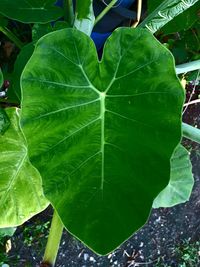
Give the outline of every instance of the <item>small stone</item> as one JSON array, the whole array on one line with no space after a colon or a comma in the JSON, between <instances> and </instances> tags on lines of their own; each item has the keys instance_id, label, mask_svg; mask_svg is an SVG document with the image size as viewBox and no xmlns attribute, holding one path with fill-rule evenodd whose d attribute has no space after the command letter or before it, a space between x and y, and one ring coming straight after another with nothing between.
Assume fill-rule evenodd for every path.
<instances>
[{"instance_id":1,"label":"small stone","mask_svg":"<svg viewBox=\"0 0 200 267\"><path fill-rule=\"evenodd\" d=\"M87 260L89 257L90 256L86 253L85 252L83 256L85 261L87 261Z\"/></svg>"},{"instance_id":2,"label":"small stone","mask_svg":"<svg viewBox=\"0 0 200 267\"><path fill-rule=\"evenodd\" d=\"M108 259L110 259L112 257L112 253L108 255Z\"/></svg>"},{"instance_id":3,"label":"small stone","mask_svg":"<svg viewBox=\"0 0 200 267\"><path fill-rule=\"evenodd\" d=\"M160 216L154 221L159 222L161 221L161 216Z\"/></svg>"},{"instance_id":4,"label":"small stone","mask_svg":"<svg viewBox=\"0 0 200 267\"><path fill-rule=\"evenodd\" d=\"M143 247L144 245L144 243L142 241L139 246L139 247Z\"/></svg>"},{"instance_id":5,"label":"small stone","mask_svg":"<svg viewBox=\"0 0 200 267\"><path fill-rule=\"evenodd\" d=\"M93 258L95 257L90 257L89 259L90 261L95 263L97 261Z\"/></svg>"}]
</instances>

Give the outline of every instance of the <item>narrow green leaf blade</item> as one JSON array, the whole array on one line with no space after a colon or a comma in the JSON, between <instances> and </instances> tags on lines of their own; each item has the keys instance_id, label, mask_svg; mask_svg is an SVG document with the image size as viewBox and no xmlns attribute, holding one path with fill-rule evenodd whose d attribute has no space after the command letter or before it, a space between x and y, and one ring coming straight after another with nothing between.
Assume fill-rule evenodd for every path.
<instances>
[{"instance_id":1,"label":"narrow green leaf blade","mask_svg":"<svg viewBox=\"0 0 200 267\"><path fill-rule=\"evenodd\" d=\"M168 184L170 172L170 158L181 137L181 113L184 97L184 92L176 75L173 59L169 51L155 39L150 32L144 29L133 29L123 28L115 31L105 45L102 61L98 61L95 45L88 36L74 29L62 30L47 35L39 40L33 55L24 70L21 81L23 93L21 125L28 141L31 162L37 167L42 176L46 196L56 209L66 228L98 253L106 254L115 248L146 222L154 199L163 188Z\"/></svg>"},{"instance_id":2,"label":"narrow green leaf blade","mask_svg":"<svg viewBox=\"0 0 200 267\"><path fill-rule=\"evenodd\" d=\"M181 145L178 145L172 157L171 162L171 168L170 179L169 183L165 189L158 195L154 201L153 206L153 208L166 207L171 207L175 205L183 203L189 200L192 190L194 184L194 180L192 172L192 164L191 164L188 151Z\"/></svg>"},{"instance_id":3,"label":"narrow green leaf blade","mask_svg":"<svg viewBox=\"0 0 200 267\"><path fill-rule=\"evenodd\" d=\"M76 11L75 18L74 27L79 30L90 36L91 33L94 25L95 18L93 10L93 0L87 0L83 1L81 0L77 0L76 3Z\"/></svg>"},{"instance_id":4,"label":"narrow green leaf blade","mask_svg":"<svg viewBox=\"0 0 200 267\"><path fill-rule=\"evenodd\" d=\"M41 182L41 178L38 172L30 163L27 156L27 148L26 143L19 127L19 109L11 108L6 110L11 122L11 124L3 136L0 136L0 154L1 158L0 165L0 215L0 228L18 226L47 207L48 203L43 194Z\"/></svg>"},{"instance_id":5,"label":"narrow green leaf blade","mask_svg":"<svg viewBox=\"0 0 200 267\"><path fill-rule=\"evenodd\" d=\"M12 19L20 21L24 23L46 23L57 19L63 16L63 10L59 7L55 6L55 0L17 0L13 1L7 0L1 0L0 3L0 13L5 16Z\"/></svg>"},{"instance_id":6,"label":"narrow green leaf blade","mask_svg":"<svg viewBox=\"0 0 200 267\"><path fill-rule=\"evenodd\" d=\"M192 6L200 0L165 0L140 24L139 27L145 27L151 31L153 33L154 33L161 28L167 23L180 14Z\"/></svg>"}]
</instances>

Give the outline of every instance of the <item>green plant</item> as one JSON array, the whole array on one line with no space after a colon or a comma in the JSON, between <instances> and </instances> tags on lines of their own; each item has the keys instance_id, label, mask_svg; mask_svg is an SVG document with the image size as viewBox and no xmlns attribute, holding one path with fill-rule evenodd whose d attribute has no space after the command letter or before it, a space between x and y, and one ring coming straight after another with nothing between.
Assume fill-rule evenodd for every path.
<instances>
[{"instance_id":1,"label":"green plant","mask_svg":"<svg viewBox=\"0 0 200 267\"><path fill-rule=\"evenodd\" d=\"M48 221L42 224L41 223L37 225L26 226L23 231L23 233L24 243L28 246L32 246L32 243L37 241L39 247L45 245L41 242L40 244L40 241L45 241L44 239L48 237L48 229L50 225L50 221Z\"/></svg>"},{"instance_id":2,"label":"green plant","mask_svg":"<svg viewBox=\"0 0 200 267\"><path fill-rule=\"evenodd\" d=\"M187 266L189 267L198 266L200 259L200 243L199 241L193 242L190 241L190 239L186 240L184 240L182 244L178 245L176 248L177 257L180 258L180 262L179 267L183 267Z\"/></svg>"},{"instance_id":3,"label":"green plant","mask_svg":"<svg viewBox=\"0 0 200 267\"><path fill-rule=\"evenodd\" d=\"M95 47L90 37L95 21L91 0L83 1L76 1L76 13L72 12L72 1L66 1L64 8L68 11L68 15L60 30L54 32L48 23L62 15L63 10L52 5L53 1L30 1L27 7L27 1L18 0L13 6L5 0L0 3L0 14L25 23L34 23L34 42L25 45L5 26L1 26L0 30L10 38L21 50L16 62L13 80L15 99L18 99L21 109L11 108L1 111L1 135L0 142L2 160L0 164L1 176L0 206L1 214L0 227L19 225L51 204L55 210L44 258L44 262L54 265L63 227L67 229L98 253L105 254L113 250L146 222L153 201L162 189L166 187L154 204L158 206L169 206L186 201L189 197L193 184L193 180L188 153L180 144L182 134L199 143L199 130L181 123L182 108L184 100L184 91L175 73L174 59L169 51L151 35L163 26L174 17L198 1L187 1L187 5L180 1L165 1L150 14L136 29L128 28L117 29L106 42L101 60L99 60ZM186 177L184 181L174 169L184 162ZM183 184L184 195L176 194L176 180ZM111 1L110 5L96 19L96 23L106 14L116 1ZM177 66L176 72L184 73L189 66ZM192 70L199 68L199 61L189 64ZM0 75L0 84L3 85L3 74ZM167 11L171 16L163 16ZM22 99L19 93L22 88ZM8 128L8 117L11 123ZM167 187L171 172L171 180ZM19 12L23 8L26 12ZM37 39L43 36L36 44Z\"/></svg>"},{"instance_id":4,"label":"green plant","mask_svg":"<svg viewBox=\"0 0 200 267\"><path fill-rule=\"evenodd\" d=\"M200 243L199 241L191 242L190 238L183 240L179 245L178 243L175 247L171 248L173 253L173 257L175 260L176 266L179 267L191 267L198 266L200 259ZM155 265L157 267L171 267L171 265L164 263L164 259L161 257L159 257Z\"/></svg>"}]
</instances>

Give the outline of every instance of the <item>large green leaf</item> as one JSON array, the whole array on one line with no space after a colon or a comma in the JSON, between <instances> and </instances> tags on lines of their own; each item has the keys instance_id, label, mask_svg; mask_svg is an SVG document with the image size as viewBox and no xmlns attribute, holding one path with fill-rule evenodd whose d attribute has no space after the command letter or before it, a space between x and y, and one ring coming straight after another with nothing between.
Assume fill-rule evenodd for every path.
<instances>
[{"instance_id":1,"label":"large green leaf","mask_svg":"<svg viewBox=\"0 0 200 267\"><path fill-rule=\"evenodd\" d=\"M200 1L199 1L193 5L193 6L186 10L182 13L173 19L163 27L162 26L162 31L166 34L182 31L180 30L186 30L190 28L198 19L198 14L200 10ZM160 3L164 2L166 0L155 0L153 1L149 0L148 3L148 9L150 13L158 7Z\"/></svg>"},{"instance_id":2,"label":"large green leaf","mask_svg":"<svg viewBox=\"0 0 200 267\"><path fill-rule=\"evenodd\" d=\"M59 7L55 6L55 0L17 0L13 1L9 0L1 0L0 3L0 13L7 17L26 23L44 23L52 21L57 19L63 15L63 10Z\"/></svg>"},{"instance_id":3,"label":"large green leaf","mask_svg":"<svg viewBox=\"0 0 200 267\"><path fill-rule=\"evenodd\" d=\"M41 178L38 172L30 163L27 156L27 145L19 127L19 111L15 108L11 108L6 111L12 123L3 136L0 136L0 158L1 156L0 166L0 227L10 227L20 225L34 215L45 209L48 203L43 194L41 182Z\"/></svg>"},{"instance_id":4,"label":"large green leaf","mask_svg":"<svg viewBox=\"0 0 200 267\"><path fill-rule=\"evenodd\" d=\"M43 178L45 194L57 211L67 229L101 255L107 253L115 248L146 222L154 199L158 194L168 183L170 172L170 161L171 155L181 136L181 112L184 95L183 89L176 76L173 59L168 50L157 41L148 30L140 29L121 28L115 31L105 44L102 62L98 61L96 49L91 39L81 32L74 29L61 30L47 35L39 40L33 55L24 70L21 81L23 91L22 112L21 123L28 142L30 158L32 163L37 167Z\"/></svg>"},{"instance_id":5,"label":"large green leaf","mask_svg":"<svg viewBox=\"0 0 200 267\"><path fill-rule=\"evenodd\" d=\"M190 160L188 151L181 145L178 145L175 151L171 160L171 171L169 184L167 186L157 197L154 201L153 206L154 208L165 207L170 207L188 201L191 194L194 182L194 180L192 172L192 166Z\"/></svg>"},{"instance_id":6,"label":"large green leaf","mask_svg":"<svg viewBox=\"0 0 200 267\"><path fill-rule=\"evenodd\" d=\"M95 18L93 10L93 0L87 0L83 1L81 0L77 0L76 3L76 11L75 18L74 27L88 35L90 35L92 31L94 24Z\"/></svg>"},{"instance_id":7,"label":"large green leaf","mask_svg":"<svg viewBox=\"0 0 200 267\"><path fill-rule=\"evenodd\" d=\"M139 27L145 27L149 29L152 33L154 33L161 28L167 23L180 14L192 6L200 0L165 0L140 24Z\"/></svg>"}]
</instances>

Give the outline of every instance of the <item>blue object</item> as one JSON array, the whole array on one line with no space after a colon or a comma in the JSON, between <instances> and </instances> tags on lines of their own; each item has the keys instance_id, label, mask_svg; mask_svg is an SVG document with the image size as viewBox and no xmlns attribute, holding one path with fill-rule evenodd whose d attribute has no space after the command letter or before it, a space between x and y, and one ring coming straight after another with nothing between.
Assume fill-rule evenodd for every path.
<instances>
[{"instance_id":1,"label":"blue object","mask_svg":"<svg viewBox=\"0 0 200 267\"><path fill-rule=\"evenodd\" d=\"M59 0L55 2L55 5L61 7L63 7L63 0Z\"/></svg>"},{"instance_id":2,"label":"blue object","mask_svg":"<svg viewBox=\"0 0 200 267\"><path fill-rule=\"evenodd\" d=\"M130 7L133 3L135 0L118 0L116 4L117 5L124 7ZM55 5L58 6L62 7L63 5L63 0L59 0L57 1L56 1Z\"/></svg>"},{"instance_id":3,"label":"blue object","mask_svg":"<svg viewBox=\"0 0 200 267\"><path fill-rule=\"evenodd\" d=\"M93 40L96 46L97 50L100 50L108 37L111 35L111 32L105 33L92 32L91 37Z\"/></svg>"},{"instance_id":4,"label":"blue object","mask_svg":"<svg viewBox=\"0 0 200 267\"><path fill-rule=\"evenodd\" d=\"M128 8L133 4L135 0L118 0L116 5L117 5Z\"/></svg>"}]
</instances>

